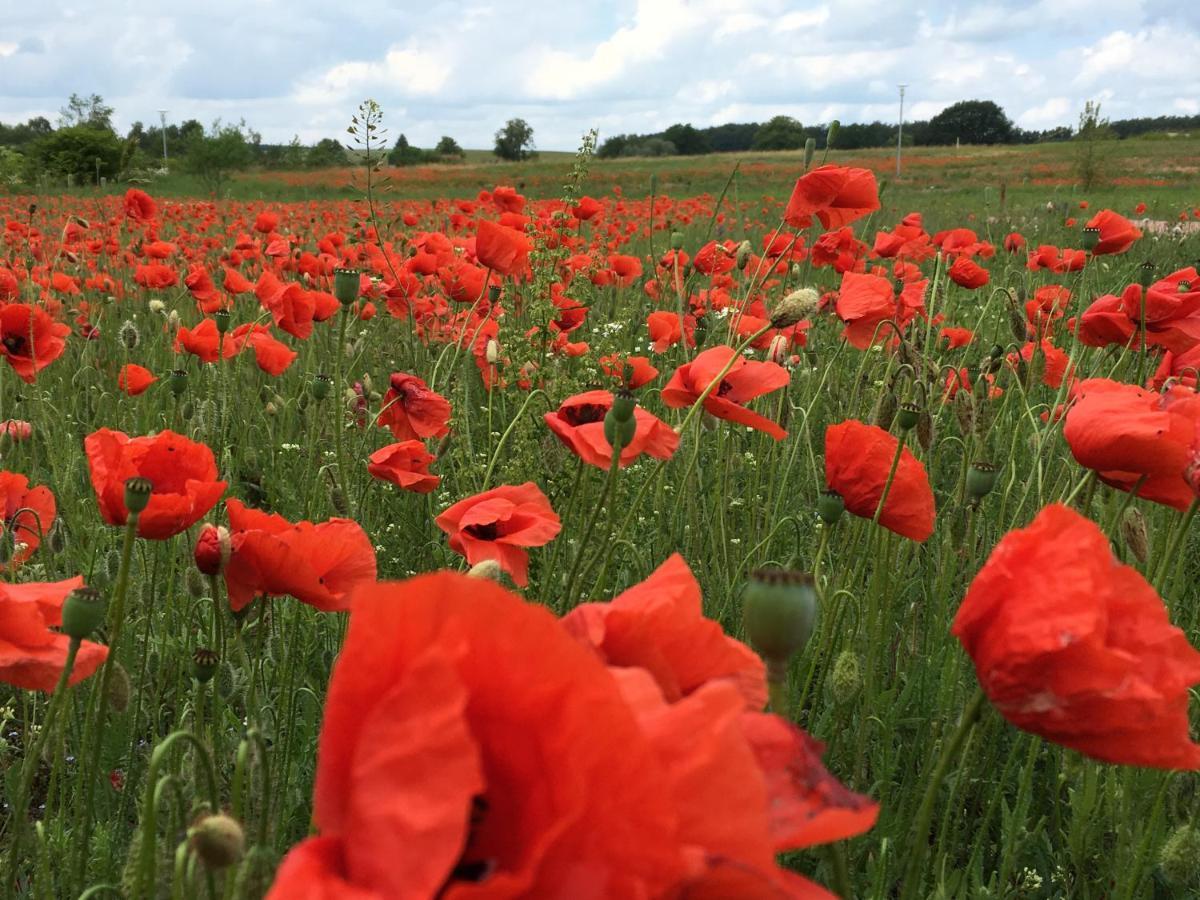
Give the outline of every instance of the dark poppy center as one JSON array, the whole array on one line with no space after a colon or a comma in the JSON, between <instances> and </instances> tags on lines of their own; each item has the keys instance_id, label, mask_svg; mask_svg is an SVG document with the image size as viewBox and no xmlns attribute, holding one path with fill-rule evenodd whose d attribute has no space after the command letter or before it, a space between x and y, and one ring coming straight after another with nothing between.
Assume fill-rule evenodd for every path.
<instances>
[{"instance_id":1,"label":"dark poppy center","mask_svg":"<svg viewBox=\"0 0 1200 900\"><path fill-rule=\"evenodd\" d=\"M488 803L485 797L477 795L472 800L467 841L462 855L450 875L449 882L462 881L478 883L487 879L497 866L494 859L476 858L478 854L472 849L489 808Z\"/></svg>"},{"instance_id":2,"label":"dark poppy center","mask_svg":"<svg viewBox=\"0 0 1200 900\"><path fill-rule=\"evenodd\" d=\"M718 397L723 397L734 389L728 381L723 380L717 388L716 393Z\"/></svg>"},{"instance_id":3,"label":"dark poppy center","mask_svg":"<svg viewBox=\"0 0 1200 900\"><path fill-rule=\"evenodd\" d=\"M496 539L498 535L498 523L487 523L485 524L476 524L470 525L463 529L465 533L479 540L492 541Z\"/></svg>"},{"instance_id":4,"label":"dark poppy center","mask_svg":"<svg viewBox=\"0 0 1200 900\"><path fill-rule=\"evenodd\" d=\"M17 334L12 334L3 338L2 342L8 353L14 355L23 355L27 346L27 340L24 336Z\"/></svg>"},{"instance_id":5,"label":"dark poppy center","mask_svg":"<svg viewBox=\"0 0 1200 900\"><path fill-rule=\"evenodd\" d=\"M561 411L560 416L573 427L603 421L607 413L607 408L598 404L582 404L569 407Z\"/></svg>"}]
</instances>

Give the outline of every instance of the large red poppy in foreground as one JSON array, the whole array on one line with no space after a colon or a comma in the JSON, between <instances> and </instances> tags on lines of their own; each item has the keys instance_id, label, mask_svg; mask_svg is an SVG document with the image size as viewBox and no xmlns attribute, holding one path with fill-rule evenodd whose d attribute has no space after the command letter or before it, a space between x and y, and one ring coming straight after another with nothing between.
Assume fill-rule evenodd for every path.
<instances>
[{"instance_id":1,"label":"large red poppy in foreground","mask_svg":"<svg viewBox=\"0 0 1200 900\"><path fill-rule=\"evenodd\" d=\"M51 629L61 625L63 604L68 594L84 584L80 576L53 583L0 584L0 681L27 690L52 691L60 678L65 664L70 640L66 635ZM83 641L80 645L69 682L74 684L93 674L105 660L109 648L90 641Z\"/></svg>"},{"instance_id":2,"label":"large red poppy in foreground","mask_svg":"<svg viewBox=\"0 0 1200 900\"><path fill-rule=\"evenodd\" d=\"M790 379L788 371L777 363L748 360L737 354L733 347L718 345L702 352L690 362L679 367L661 393L663 401L668 407L681 408L693 405L710 386L717 382L703 401L705 411L717 418L734 422L765 433L780 441L788 434L777 423L749 409L744 405L756 398L786 386ZM717 381L717 377L733 359L730 369Z\"/></svg>"}]
</instances>

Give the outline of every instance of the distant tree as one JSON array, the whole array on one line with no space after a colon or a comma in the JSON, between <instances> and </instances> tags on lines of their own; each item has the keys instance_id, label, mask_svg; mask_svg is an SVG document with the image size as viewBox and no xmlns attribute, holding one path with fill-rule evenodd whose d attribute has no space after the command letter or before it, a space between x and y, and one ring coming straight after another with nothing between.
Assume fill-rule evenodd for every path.
<instances>
[{"instance_id":1,"label":"distant tree","mask_svg":"<svg viewBox=\"0 0 1200 900\"><path fill-rule=\"evenodd\" d=\"M625 146L621 155L625 157L657 157L678 155L678 150L672 142L658 136L650 136L629 141Z\"/></svg>"},{"instance_id":2,"label":"distant tree","mask_svg":"<svg viewBox=\"0 0 1200 900\"><path fill-rule=\"evenodd\" d=\"M1073 139L1077 145L1074 165L1076 173L1084 190L1090 191L1103 181L1106 167L1106 143L1114 139L1115 135L1107 118L1102 118L1100 103L1089 100L1080 115L1079 126Z\"/></svg>"},{"instance_id":3,"label":"distant tree","mask_svg":"<svg viewBox=\"0 0 1200 900\"><path fill-rule=\"evenodd\" d=\"M455 139L449 136L442 136L434 150L435 155L442 157L465 157L465 152Z\"/></svg>"},{"instance_id":4,"label":"distant tree","mask_svg":"<svg viewBox=\"0 0 1200 900\"><path fill-rule=\"evenodd\" d=\"M99 169L99 176L113 178L118 174L123 148L122 142L113 132L82 125L59 128L29 144L27 157L34 174L42 173L57 177L73 176L82 183L92 183Z\"/></svg>"},{"instance_id":5,"label":"distant tree","mask_svg":"<svg viewBox=\"0 0 1200 900\"><path fill-rule=\"evenodd\" d=\"M678 154L683 155L699 155L712 152L712 147L707 137L690 124L674 124L665 130L660 137L673 144Z\"/></svg>"},{"instance_id":6,"label":"distant tree","mask_svg":"<svg viewBox=\"0 0 1200 900\"><path fill-rule=\"evenodd\" d=\"M428 161L428 156L424 151L411 145L404 134L399 134L392 150L388 153L387 160L390 165L397 166L408 166L417 165Z\"/></svg>"},{"instance_id":7,"label":"distant tree","mask_svg":"<svg viewBox=\"0 0 1200 900\"><path fill-rule=\"evenodd\" d=\"M992 101L969 100L956 103L944 109L929 121L926 138L928 143L947 145L959 142L970 144L987 144L1006 143L1012 140L1014 127L1001 108Z\"/></svg>"},{"instance_id":8,"label":"distant tree","mask_svg":"<svg viewBox=\"0 0 1200 900\"><path fill-rule=\"evenodd\" d=\"M112 107L105 104L102 97L96 93L86 97L72 93L65 107L60 110L60 124L64 127L74 127L81 126L113 132L111 117L114 111Z\"/></svg>"},{"instance_id":9,"label":"distant tree","mask_svg":"<svg viewBox=\"0 0 1200 900\"><path fill-rule=\"evenodd\" d=\"M524 120L520 118L514 118L507 121L504 127L495 133L495 139L494 154L499 158L512 161L528 159L535 154L532 127Z\"/></svg>"},{"instance_id":10,"label":"distant tree","mask_svg":"<svg viewBox=\"0 0 1200 900\"><path fill-rule=\"evenodd\" d=\"M310 168L325 168L342 166L346 165L346 155L345 150L339 142L331 138L324 138L319 141L304 154L304 164Z\"/></svg>"},{"instance_id":11,"label":"distant tree","mask_svg":"<svg viewBox=\"0 0 1200 900\"><path fill-rule=\"evenodd\" d=\"M727 123L722 125L705 128L701 132L707 140L713 152L742 152L751 149L754 138L761 126L759 123Z\"/></svg>"},{"instance_id":12,"label":"distant tree","mask_svg":"<svg viewBox=\"0 0 1200 900\"><path fill-rule=\"evenodd\" d=\"M624 151L631 141L632 137L626 134L620 134L606 138L600 145L597 151L597 157L606 159L615 158L624 155Z\"/></svg>"},{"instance_id":13,"label":"distant tree","mask_svg":"<svg viewBox=\"0 0 1200 900\"><path fill-rule=\"evenodd\" d=\"M0 145L11 147L22 147L50 133L53 129L51 123L45 117L34 117L23 123L9 126L0 122Z\"/></svg>"},{"instance_id":14,"label":"distant tree","mask_svg":"<svg viewBox=\"0 0 1200 900\"><path fill-rule=\"evenodd\" d=\"M198 138L203 136L205 132L204 126L197 119L188 119L177 128L173 125L168 127L168 141L177 141L186 147Z\"/></svg>"},{"instance_id":15,"label":"distant tree","mask_svg":"<svg viewBox=\"0 0 1200 900\"><path fill-rule=\"evenodd\" d=\"M188 171L200 177L207 188L214 193L219 193L234 172L247 168L254 159L250 133L243 122L238 125L222 125L218 119L209 129L198 134L192 133L185 144L185 166Z\"/></svg>"},{"instance_id":16,"label":"distant tree","mask_svg":"<svg viewBox=\"0 0 1200 900\"><path fill-rule=\"evenodd\" d=\"M777 115L762 125L755 134L752 144L752 150L793 150L803 148L806 138L806 134L800 122L792 117L784 115Z\"/></svg>"}]
</instances>

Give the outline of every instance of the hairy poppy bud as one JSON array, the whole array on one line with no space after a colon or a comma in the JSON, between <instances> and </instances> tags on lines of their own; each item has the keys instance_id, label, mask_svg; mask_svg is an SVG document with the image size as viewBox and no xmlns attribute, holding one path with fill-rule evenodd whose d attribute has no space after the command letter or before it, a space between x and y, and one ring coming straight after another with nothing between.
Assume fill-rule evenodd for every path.
<instances>
[{"instance_id":1,"label":"hairy poppy bud","mask_svg":"<svg viewBox=\"0 0 1200 900\"><path fill-rule=\"evenodd\" d=\"M816 141L813 137L808 137L805 142L804 149L803 166L806 171L810 168L815 155Z\"/></svg>"},{"instance_id":2,"label":"hairy poppy bud","mask_svg":"<svg viewBox=\"0 0 1200 900\"><path fill-rule=\"evenodd\" d=\"M836 658L828 685L829 694L834 703L839 706L844 706L854 701L861 691L863 684L860 662L857 655L849 650L843 650Z\"/></svg>"},{"instance_id":3,"label":"hairy poppy bud","mask_svg":"<svg viewBox=\"0 0 1200 900\"><path fill-rule=\"evenodd\" d=\"M975 411L975 402L972 393L961 390L955 394L953 401L953 410L961 431L964 435L971 433L974 425Z\"/></svg>"},{"instance_id":4,"label":"hairy poppy bud","mask_svg":"<svg viewBox=\"0 0 1200 900\"><path fill-rule=\"evenodd\" d=\"M135 350L140 341L140 333L135 323L130 320L125 320L121 326L118 333L119 339L122 345L128 350Z\"/></svg>"},{"instance_id":5,"label":"hairy poppy bud","mask_svg":"<svg viewBox=\"0 0 1200 900\"><path fill-rule=\"evenodd\" d=\"M187 389L189 377L186 370L176 369L171 372L168 381L171 392L178 397Z\"/></svg>"},{"instance_id":6,"label":"hairy poppy bud","mask_svg":"<svg viewBox=\"0 0 1200 900\"><path fill-rule=\"evenodd\" d=\"M818 515L827 526L832 526L839 520L845 509L845 502L842 496L834 490L824 490L818 498L817 507Z\"/></svg>"},{"instance_id":7,"label":"hairy poppy bud","mask_svg":"<svg viewBox=\"0 0 1200 900\"><path fill-rule=\"evenodd\" d=\"M468 577L499 581L502 573L502 569L497 561L489 559L480 562L472 566L466 573Z\"/></svg>"},{"instance_id":8,"label":"hairy poppy bud","mask_svg":"<svg viewBox=\"0 0 1200 900\"><path fill-rule=\"evenodd\" d=\"M439 441L435 451L435 457L439 459L443 457L450 447L452 440L453 431L448 431Z\"/></svg>"},{"instance_id":9,"label":"hairy poppy bud","mask_svg":"<svg viewBox=\"0 0 1200 900\"><path fill-rule=\"evenodd\" d=\"M968 496L977 501L987 495L994 489L998 476L998 467L990 463L981 461L974 461L968 469L966 481L966 488Z\"/></svg>"},{"instance_id":10,"label":"hairy poppy bud","mask_svg":"<svg viewBox=\"0 0 1200 900\"><path fill-rule=\"evenodd\" d=\"M1121 532L1126 545L1138 562L1144 564L1149 556L1148 531L1144 514L1136 507L1129 507L1124 514L1121 524Z\"/></svg>"},{"instance_id":11,"label":"hairy poppy bud","mask_svg":"<svg viewBox=\"0 0 1200 900\"><path fill-rule=\"evenodd\" d=\"M111 660L112 676L108 686L107 698L109 709L118 714L125 712L128 708L130 702L132 690L131 682L127 671L117 662Z\"/></svg>"},{"instance_id":12,"label":"hairy poppy bud","mask_svg":"<svg viewBox=\"0 0 1200 900\"><path fill-rule=\"evenodd\" d=\"M933 417L927 409L922 409L918 419L916 430L917 440L920 447L926 452L930 450L934 443L936 431Z\"/></svg>"},{"instance_id":13,"label":"hairy poppy bud","mask_svg":"<svg viewBox=\"0 0 1200 900\"><path fill-rule=\"evenodd\" d=\"M206 523L197 539L194 549L194 558L197 569L205 575L212 576L220 574L228 563L231 552L231 537L227 528Z\"/></svg>"},{"instance_id":14,"label":"hairy poppy bud","mask_svg":"<svg viewBox=\"0 0 1200 900\"><path fill-rule=\"evenodd\" d=\"M343 306L348 306L352 304L358 299L360 287L360 275L357 269L350 268L335 268L334 273L334 295Z\"/></svg>"},{"instance_id":15,"label":"hairy poppy bud","mask_svg":"<svg viewBox=\"0 0 1200 900\"><path fill-rule=\"evenodd\" d=\"M813 631L817 612L817 600L811 575L773 568L754 571L742 592L745 631L750 642L768 665L768 680L782 680L787 663L808 641Z\"/></svg>"},{"instance_id":16,"label":"hairy poppy bud","mask_svg":"<svg viewBox=\"0 0 1200 900\"><path fill-rule=\"evenodd\" d=\"M192 654L192 677L201 684L207 683L217 672L219 660L218 654L213 650L206 648L196 648Z\"/></svg>"},{"instance_id":17,"label":"hairy poppy bud","mask_svg":"<svg viewBox=\"0 0 1200 900\"><path fill-rule=\"evenodd\" d=\"M897 416L897 424L902 431L909 431L917 425L920 419L922 411L920 407L913 403L906 402L900 405Z\"/></svg>"},{"instance_id":18,"label":"hairy poppy bud","mask_svg":"<svg viewBox=\"0 0 1200 900\"><path fill-rule=\"evenodd\" d=\"M839 120L835 119L830 122L827 130L826 139L826 149L832 148L835 144L840 126Z\"/></svg>"},{"instance_id":19,"label":"hairy poppy bud","mask_svg":"<svg viewBox=\"0 0 1200 900\"><path fill-rule=\"evenodd\" d=\"M309 385L311 395L315 400L322 401L328 397L332 386L332 380L330 376L325 374L316 374Z\"/></svg>"},{"instance_id":20,"label":"hairy poppy bud","mask_svg":"<svg viewBox=\"0 0 1200 900\"><path fill-rule=\"evenodd\" d=\"M166 322L168 331L174 331L178 329L182 323L178 312L174 310L170 310L167 314Z\"/></svg>"},{"instance_id":21,"label":"hairy poppy bud","mask_svg":"<svg viewBox=\"0 0 1200 900\"><path fill-rule=\"evenodd\" d=\"M772 339L766 353L767 360L776 364L782 365L788 359L789 340L784 334L776 334Z\"/></svg>"},{"instance_id":22,"label":"hairy poppy bud","mask_svg":"<svg viewBox=\"0 0 1200 900\"><path fill-rule=\"evenodd\" d=\"M119 573L121 556L119 550L113 549L106 555L104 563L105 568L104 571L109 581L114 581Z\"/></svg>"},{"instance_id":23,"label":"hairy poppy bud","mask_svg":"<svg viewBox=\"0 0 1200 900\"><path fill-rule=\"evenodd\" d=\"M227 333L230 327L231 321L231 315L229 309L219 309L214 314L214 318L216 325L219 334L223 335Z\"/></svg>"},{"instance_id":24,"label":"hairy poppy bud","mask_svg":"<svg viewBox=\"0 0 1200 900\"><path fill-rule=\"evenodd\" d=\"M1173 888L1188 888L1200 885L1200 830L1189 823L1181 826L1172 833L1161 847L1159 855L1159 868L1164 880Z\"/></svg>"},{"instance_id":25,"label":"hairy poppy bud","mask_svg":"<svg viewBox=\"0 0 1200 900\"><path fill-rule=\"evenodd\" d=\"M233 900L256 900L266 895L274 879L276 862L270 851L261 846L254 846L247 851L244 861L239 867L233 887Z\"/></svg>"},{"instance_id":26,"label":"hairy poppy bud","mask_svg":"<svg viewBox=\"0 0 1200 900\"><path fill-rule=\"evenodd\" d=\"M68 543L68 538L65 525L63 525L61 518L55 518L48 531L46 543L50 551L55 554L61 554L66 550Z\"/></svg>"},{"instance_id":27,"label":"hairy poppy bud","mask_svg":"<svg viewBox=\"0 0 1200 900\"><path fill-rule=\"evenodd\" d=\"M677 251L682 249L684 245L684 233L677 231L671 232L670 241L670 245L672 249Z\"/></svg>"},{"instance_id":28,"label":"hairy poppy bud","mask_svg":"<svg viewBox=\"0 0 1200 900\"><path fill-rule=\"evenodd\" d=\"M873 424L885 430L889 430L896 415L898 404L894 394L889 390L881 394L872 415Z\"/></svg>"},{"instance_id":29,"label":"hairy poppy bud","mask_svg":"<svg viewBox=\"0 0 1200 900\"><path fill-rule=\"evenodd\" d=\"M62 610L62 631L74 640L82 640L90 636L103 621L106 613L106 600L100 592L90 587L82 587L72 591L65 599Z\"/></svg>"},{"instance_id":30,"label":"hairy poppy bud","mask_svg":"<svg viewBox=\"0 0 1200 900\"><path fill-rule=\"evenodd\" d=\"M1085 251L1091 253L1099 243L1100 239L1100 231L1099 227L1085 227L1083 231L1082 242L1082 246Z\"/></svg>"},{"instance_id":31,"label":"hairy poppy bud","mask_svg":"<svg viewBox=\"0 0 1200 900\"><path fill-rule=\"evenodd\" d=\"M186 570L185 579L185 583L188 594L194 598L200 598L206 595L206 586L203 575L193 567Z\"/></svg>"},{"instance_id":32,"label":"hairy poppy bud","mask_svg":"<svg viewBox=\"0 0 1200 900\"><path fill-rule=\"evenodd\" d=\"M752 243L748 240L743 240L737 249L735 257L735 265L740 270L744 270L749 260L752 253Z\"/></svg>"},{"instance_id":33,"label":"hairy poppy bud","mask_svg":"<svg viewBox=\"0 0 1200 900\"><path fill-rule=\"evenodd\" d=\"M190 399L183 402L180 407L180 417L185 421L190 421L194 418L196 410L194 403Z\"/></svg>"},{"instance_id":34,"label":"hairy poppy bud","mask_svg":"<svg viewBox=\"0 0 1200 900\"><path fill-rule=\"evenodd\" d=\"M789 293L768 310L772 325L777 328L787 328L797 323L814 312L819 307L819 294L813 288L801 288Z\"/></svg>"},{"instance_id":35,"label":"hairy poppy bud","mask_svg":"<svg viewBox=\"0 0 1200 900\"><path fill-rule=\"evenodd\" d=\"M494 339L489 338L485 347L485 359L488 364L494 366L498 364L500 359L500 348L498 342Z\"/></svg>"},{"instance_id":36,"label":"hairy poppy bud","mask_svg":"<svg viewBox=\"0 0 1200 900\"><path fill-rule=\"evenodd\" d=\"M349 504L345 493L338 486L334 485L329 488L329 499L331 505L338 516L345 517L349 517Z\"/></svg>"},{"instance_id":37,"label":"hairy poppy bud","mask_svg":"<svg viewBox=\"0 0 1200 900\"><path fill-rule=\"evenodd\" d=\"M220 813L201 816L187 831L190 848L209 870L222 870L241 861L245 847L244 833L240 824L230 816Z\"/></svg>"},{"instance_id":38,"label":"hairy poppy bud","mask_svg":"<svg viewBox=\"0 0 1200 900\"><path fill-rule=\"evenodd\" d=\"M147 506L153 491L153 484L149 479L141 477L134 477L127 480L124 485L124 501L126 509L130 514L140 514Z\"/></svg>"}]
</instances>

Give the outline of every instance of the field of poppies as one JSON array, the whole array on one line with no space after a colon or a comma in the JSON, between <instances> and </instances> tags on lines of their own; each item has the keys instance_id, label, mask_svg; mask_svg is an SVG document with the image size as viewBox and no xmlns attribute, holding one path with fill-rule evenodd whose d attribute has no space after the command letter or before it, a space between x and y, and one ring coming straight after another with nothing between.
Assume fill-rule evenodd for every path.
<instances>
[{"instance_id":1,"label":"field of poppies","mask_svg":"<svg viewBox=\"0 0 1200 900\"><path fill-rule=\"evenodd\" d=\"M589 140L549 196L526 196L514 181L424 200L381 191L370 148L379 113L368 105L356 125L366 150L356 198L272 201L163 197L150 185L122 192L0 197L0 568L0 894L8 898L900 898L1144 898L1196 896L1200 883L1200 753L1190 695L1200 680L1200 532L1193 525L1200 488L1200 191L1124 184L1095 198L1027 185L1019 203L898 210L872 168L805 152L780 163L773 194L741 196L733 171L713 191L678 193L655 171L638 190L596 184Z\"/></svg>"}]
</instances>

